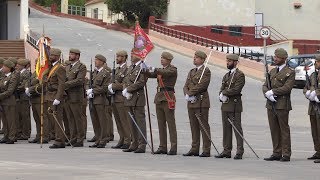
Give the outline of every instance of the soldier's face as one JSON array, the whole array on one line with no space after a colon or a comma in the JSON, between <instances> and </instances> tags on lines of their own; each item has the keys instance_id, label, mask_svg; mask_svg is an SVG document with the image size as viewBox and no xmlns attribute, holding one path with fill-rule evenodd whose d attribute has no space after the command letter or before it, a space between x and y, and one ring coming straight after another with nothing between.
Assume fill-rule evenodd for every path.
<instances>
[{"instance_id":1,"label":"soldier's face","mask_svg":"<svg viewBox=\"0 0 320 180\"><path fill-rule=\"evenodd\" d=\"M123 56L121 56L117 55L116 58L116 62L117 64L121 64L125 61L125 57Z\"/></svg>"},{"instance_id":2,"label":"soldier's face","mask_svg":"<svg viewBox=\"0 0 320 180\"><path fill-rule=\"evenodd\" d=\"M53 55L51 54L49 57L49 61L52 62L57 62L55 61L59 60L59 56Z\"/></svg>"},{"instance_id":3,"label":"soldier's face","mask_svg":"<svg viewBox=\"0 0 320 180\"><path fill-rule=\"evenodd\" d=\"M131 56L131 60L132 64L133 64L137 63L140 59L134 56Z\"/></svg>"},{"instance_id":4,"label":"soldier's face","mask_svg":"<svg viewBox=\"0 0 320 180\"><path fill-rule=\"evenodd\" d=\"M74 53L69 53L69 61L75 61L76 59L76 54Z\"/></svg>"},{"instance_id":5,"label":"soldier's face","mask_svg":"<svg viewBox=\"0 0 320 180\"><path fill-rule=\"evenodd\" d=\"M5 72L5 74L10 72L11 69L9 67L5 66L1 67L4 68L2 70L4 74Z\"/></svg>"},{"instance_id":6,"label":"soldier's face","mask_svg":"<svg viewBox=\"0 0 320 180\"><path fill-rule=\"evenodd\" d=\"M230 70L236 67L237 63L237 61L235 61L227 59L227 68Z\"/></svg>"},{"instance_id":7,"label":"soldier's face","mask_svg":"<svg viewBox=\"0 0 320 180\"><path fill-rule=\"evenodd\" d=\"M95 67L100 68L102 67L104 63L100 60L99 59L95 59Z\"/></svg>"},{"instance_id":8,"label":"soldier's face","mask_svg":"<svg viewBox=\"0 0 320 180\"><path fill-rule=\"evenodd\" d=\"M194 56L194 62L193 60L194 65L199 66L203 64L204 62L205 61L201 58L197 56Z\"/></svg>"},{"instance_id":9,"label":"soldier's face","mask_svg":"<svg viewBox=\"0 0 320 180\"><path fill-rule=\"evenodd\" d=\"M164 67L168 66L171 62L171 61L166 59L162 57L161 58L161 65Z\"/></svg>"},{"instance_id":10,"label":"soldier's face","mask_svg":"<svg viewBox=\"0 0 320 180\"><path fill-rule=\"evenodd\" d=\"M316 61L315 64L315 68L319 70L320 68L320 61Z\"/></svg>"},{"instance_id":11,"label":"soldier's face","mask_svg":"<svg viewBox=\"0 0 320 180\"><path fill-rule=\"evenodd\" d=\"M274 56L274 61L275 65L279 66L284 64L286 60L286 59L281 58L276 56Z\"/></svg>"},{"instance_id":12,"label":"soldier's face","mask_svg":"<svg viewBox=\"0 0 320 180\"><path fill-rule=\"evenodd\" d=\"M20 71L25 67L19 64L17 64L15 68L16 70Z\"/></svg>"}]
</instances>

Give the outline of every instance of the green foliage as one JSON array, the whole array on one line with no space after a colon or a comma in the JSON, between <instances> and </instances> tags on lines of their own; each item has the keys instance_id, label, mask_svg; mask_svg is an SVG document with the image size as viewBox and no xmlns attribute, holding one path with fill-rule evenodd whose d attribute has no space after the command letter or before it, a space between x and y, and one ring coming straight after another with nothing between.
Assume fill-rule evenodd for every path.
<instances>
[{"instance_id":1,"label":"green foliage","mask_svg":"<svg viewBox=\"0 0 320 180\"><path fill-rule=\"evenodd\" d=\"M142 27L146 27L148 23L148 20L149 16L153 15L154 16L159 17L167 12L167 0L105 0L105 2L110 10L116 13L118 13L122 12L127 20L134 23L135 19L134 15L138 15L140 23Z\"/></svg>"},{"instance_id":2,"label":"green foliage","mask_svg":"<svg viewBox=\"0 0 320 180\"><path fill-rule=\"evenodd\" d=\"M61 0L34 0L34 2L42 6L49 7L52 5L50 4L56 3L59 7L61 4ZM70 5L80 6L84 6L85 2L85 0L69 0L68 3Z\"/></svg>"}]
</instances>

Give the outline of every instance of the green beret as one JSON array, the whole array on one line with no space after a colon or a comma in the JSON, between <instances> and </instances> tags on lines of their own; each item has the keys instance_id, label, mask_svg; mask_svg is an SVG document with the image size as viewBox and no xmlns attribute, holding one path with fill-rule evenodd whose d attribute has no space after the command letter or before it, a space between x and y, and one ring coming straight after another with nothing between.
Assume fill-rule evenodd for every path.
<instances>
[{"instance_id":1,"label":"green beret","mask_svg":"<svg viewBox=\"0 0 320 180\"><path fill-rule=\"evenodd\" d=\"M123 50L121 50L117 52L116 55L119 56L128 56L127 52Z\"/></svg>"},{"instance_id":2,"label":"green beret","mask_svg":"<svg viewBox=\"0 0 320 180\"><path fill-rule=\"evenodd\" d=\"M277 57L285 59L289 56L288 55L287 51L282 48L277 48L274 53Z\"/></svg>"},{"instance_id":3,"label":"green beret","mask_svg":"<svg viewBox=\"0 0 320 180\"><path fill-rule=\"evenodd\" d=\"M17 64L24 66L28 65L30 62L29 60L25 59L18 59Z\"/></svg>"},{"instance_id":4,"label":"green beret","mask_svg":"<svg viewBox=\"0 0 320 180\"><path fill-rule=\"evenodd\" d=\"M316 54L318 55L315 55L315 59L316 61L320 61L320 54Z\"/></svg>"},{"instance_id":5,"label":"green beret","mask_svg":"<svg viewBox=\"0 0 320 180\"><path fill-rule=\"evenodd\" d=\"M81 53L79 49L71 48L69 52L71 53L80 54Z\"/></svg>"},{"instance_id":6,"label":"green beret","mask_svg":"<svg viewBox=\"0 0 320 180\"><path fill-rule=\"evenodd\" d=\"M4 58L0 57L0 64L4 64L2 63L6 60Z\"/></svg>"},{"instance_id":7,"label":"green beret","mask_svg":"<svg viewBox=\"0 0 320 180\"><path fill-rule=\"evenodd\" d=\"M168 60L172 60L173 59L173 55L171 53L167 52L163 52L161 55L161 57Z\"/></svg>"},{"instance_id":8,"label":"green beret","mask_svg":"<svg viewBox=\"0 0 320 180\"><path fill-rule=\"evenodd\" d=\"M3 65L9 68L14 68L15 66L15 65L12 61L8 60L5 60L3 63Z\"/></svg>"},{"instance_id":9,"label":"green beret","mask_svg":"<svg viewBox=\"0 0 320 180\"><path fill-rule=\"evenodd\" d=\"M9 57L8 60L9 60L15 64L16 66L18 59L13 57Z\"/></svg>"},{"instance_id":10,"label":"green beret","mask_svg":"<svg viewBox=\"0 0 320 180\"><path fill-rule=\"evenodd\" d=\"M103 55L99 54L98 54L94 57L97 59L103 62L106 62L106 59Z\"/></svg>"},{"instance_id":11,"label":"green beret","mask_svg":"<svg viewBox=\"0 0 320 180\"><path fill-rule=\"evenodd\" d=\"M50 51L50 55L54 55L59 56L61 55L61 50L56 48L51 48Z\"/></svg>"},{"instance_id":12,"label":"green beret","mask_svg":"<svg viewBox=\"0 0 320 180\"><path fill-rule=\"evenodd\" d=\"M203 59L206 59L207 57L206 53L205 53L202 51L196 51L195 54L195 56L199 57Z\"/></svg>"},{"instance_id":13,"label":"green beret","mask_svg":"<svg viewBox=\"0 0 320 180\"><path fill-rule=\"evenodd\" d=\"M236 54L228 54L226 57L226 59L230 60L237 61L239 60L239 56Z\"/></svg>"}]
</instances>

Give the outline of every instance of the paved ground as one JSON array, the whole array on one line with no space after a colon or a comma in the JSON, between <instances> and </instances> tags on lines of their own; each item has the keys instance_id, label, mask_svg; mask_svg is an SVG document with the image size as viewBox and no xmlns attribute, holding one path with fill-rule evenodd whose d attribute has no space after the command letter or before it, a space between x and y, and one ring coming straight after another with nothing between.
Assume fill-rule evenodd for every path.
<instances>
[{"instance_id":1,"label":"paved ground","mask_svg":"<svg viewBox=\"0 0 320 180\"><path fill-rule=\"evenodd\" d=\"M264 107L265 101L261 92L261 82L247 77L243 93L244 108L243 121L244 135L261 158L257 160L250 150L245 145L245 152L243 161L236 161L232 159L219 160L212 157L203 159L196 157L187 158L180 155L190 149L191 137L185 101L182 90L188 71L193 67L191 58L174 52L173 64L178 67L178 79L176 87L177 105L176 116L178 135L178 155L173 157L164 155L153 156L148 148L146 154L139 154L125 153L109 148L117 142L110 142L105 149L89 149L87 142L84 148L70 148L58 150L50 150L46 144L41 150L39 146L21 141L14 145L0 145L0 169L1 179L97 179L211 179L216 178L225 179L319 179L315 175L319 173L319 166L305 158L313 154L313 149L307 113L307 102L303 96L301 89L294 89L292 94L293 110L290 115L290 121L292 136L292 146L293 152L292 161L288 163L266 162L261 159L270 155L272 150L269 128L267 122L266 111ZM108 57L108 64L112 64L114 52L120 49L130 50L133 44L133 37L121 32L110 31L88 24L74 20L59 18L32 11L29 19L31 30L41 33L43 24L45 28L45 33L53 39L53 46L62 49L66 58L70 47L80 48L82 52L81 59L87 66L96 53L102 53ZM220 103L217 96L222 76L226 73L226 69L210 66L212 73L212 78L209 90L212 106L210 110L210 123L213 140L220 152L222 149L222 133L220 109ZM156 47L150 54L148 58L148 65L159 66L159 58L162 51L167 49ZM151 108L151 112L155 114L153 99L155 92L156 80L149 80L148 85ZM152 129L154 136L155 149L158 145L158 130L155 116L152 114ZM93 137L93 132L91 122L88 118L88 138ZM212 156L217 153L212 149ZM33 136L35 127L33 123ZM115 131L116 139L119 139ZM167 47L173 49L176 47Z\"/></svg>"}]
</instances>

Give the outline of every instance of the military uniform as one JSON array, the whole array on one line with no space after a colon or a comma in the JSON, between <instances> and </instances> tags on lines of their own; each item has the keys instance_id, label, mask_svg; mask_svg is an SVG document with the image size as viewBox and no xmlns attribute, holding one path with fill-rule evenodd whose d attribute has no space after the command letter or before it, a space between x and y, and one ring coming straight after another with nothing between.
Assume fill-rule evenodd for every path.
<instances>
[{"instance_id":1,"label":"military uniform","mask_svg":"<svg viewBox=\"0 0 320 180\"><path fill-rule=\"evenodd\" d=\"M66 101L67 105L67 109L69 114L69 118L68 120L69 124L70 132L71 143L75 146L83 146L84 135L83 122L81 115L81 110L82 102L84 95L84 89L83 89L85 78L87 71L86 66L82 63L79 61L75 62L70 62L71 64L67 66L66 67L66 80L65 87L67 95ZM76 49L70 49L70 53L76 53L80 54L80 51Z\"/></svg>"},{"instance_id":2,"label":"military uniform","mask_svg":"<svg viewBox=\"0 0 320 180\"><path fill-rule=\"evenodd\" d=\"M319 101L318 103L320 96L320 91L319 87L320 85L319 70L316 69L315 72L312 73L309 78L309 85L307 82L303 92L308 100L309 98L309 103L308 114L310 118L311 130L314 146L314 150L316 151L314 155L308 158L309 160L320 159L320 121L319 123L320 117L320 110ZM320 56L316 56L316 61L320 61ZM317 96L317 101L309 96ZM310 95L312 91L313 92L314 90L314 95Z\"/></svg>"},{"instance_id":3,"label":"military uniform","mask_svg":"<svg viewBox=\"0 0 320 180\"><path fill-rule=\"evenodd\" d=\"M269 89L267 85L267 80L263 85L262 90L265 95L267 91L272 90L274 96L277 102L271 102L271 100L267 100L266 106L273 145L273 149L272 160L281 158L282 156L290 160L291 153L291 149L290 128L288 122L289 115L289 111L292 110L290 95L291 95L291 91L294 85L295 79L295 72L287 66L283 65L284 66L278 73L278 68L274 68L269 72L270 76L271 84L271 89ZM275 54L279 57L286 58L287 56L285 50L281 49L276 49ZM267 157L265 160L269 160Z\"/></svg>"},{"instance_id":4,"label":"military uniform","mask_svg":"<svg viewBox=\"0 0 320 180\"><path fill-rule=\"evenodd\" d=\"M124 86L124 91L127 91L127 93L122 93L128 96L125 98L124 103L125 109L126 109L124 113L126 113L128 121L130 121L131 137L132 142L129 148L123 151L125 152L131 152L133 151L137 153L144 153L147 143L141 135L139 131L134 123L128 113L129 111L133 115L134 119L142 132L145 138L147 138L146 130L145 109L145 104L146 104L144 88L146 82L145 77L140 73L139 75L141 61L131 65L128 70L126 75L123 80ZM134 84L134 82L137 76L138 76L137 80ZM137 58L136 56L132 58Z\"/></svg>"},{"instance_id":5,"label":"military uniform","mask_svg":"<svg viewBox=\"0 0 320 180\"><path fill-rule=\"evenodd\" d=\"M122 96L123 86L123 80L126 74L127 74L128 68L126 63L123 63L123 64L116 68L115 73L114 82L109 85L108 88L109 90L109 87L114 95L114 102L112 105L112 110L115 120L117 128L118 133L120 138L116 146L113 146L113 148L118 148L125 149L129 148L131 140L130 137L130 129L129 125L131 121L128 120L124 104L124 100L125 98L126 97ZM124 51L119 51L116 55L127 56L127 53Z\"/></svg>"},{"instance_id":6,"label":"military uniform","mask_svg":"<svg viewBox=\"0 0 320 180\"><path fill-rule=\"evenodd\" d=\"M5 59L1 57L0 58L0 68L1 66L0 71L0 78L1 80L4 76L4 73L2 71L3 61L4 63ZM0 115L0 134L3 134L3 126L1 112Z\"/></svg>"},{"instance_id":7,"label":"military uniform","mask_svg":"<svg viewBox=\"0 0 320 180\"><path fill-rule=\"evenodd\" d=\"M96 69L93 73L93 83L91 88L92 90L93 95L90 95L89 90L87 90L87 95L92 97L91 99L93 106L91 111L90 111L95 137L95 144L89 147L93 147L104 148L106 144L107 143L108 143L107 125L109 125L107 123L110 117L108 117L105 110L106 106L109 102L108 102L106 94L108 90L108 85L110 81L110 72L104 68L103 67L99 70ZM95 56L97 57L95 58L103 62L106 62L106 58L99 54ZM108 120L105 119L107 118Z\"/></svg>"},{"instance_id":8,"label":"military uniform","mask_svg":"<svg viewBox=\"0 0 320 180\"><path fill-rule=\"evenodd\" d=\"M41 129L41 98L42 86L39 81L35 72L34 72L31 77L31 85L29 84L27 93L28 91L30 98L30 99L33 115L34 121L35 119L36 129L36 137L29 143L40 143ZM46 103L43 98L43 119L42 125L43 131L43 143L48 143L49 141L48 119L47 115L47 111L44 107L47 107Z\"/></svg>"},{"instance_id":9,"label":"military uniform","mask_svg":"<svg viewBox=\"0 0 320 180\"><path fill-rule=\"evenodd\" d=\"M187 77L183 90L185 95L196 98L192 101L188 101L187 105L190 124L192 136L192 145L191 150L187 153L183 155L188 156L199 156L200 138L200 132L201 132L203 143L203 151L202 156L205 157L210 156L211 145L209 137L211 139L210 131L210 127L208 121L209 112L210 104L209 95L207 90L210 83L211 75L211 71L206 67L202 64L201 66L191 69ZM202 51L196 51L195 56L205 59L207 56ZM196 114L199 115L201 121L205 129L209 134L210 137L207 136L203 128L199 123L198 118L197 120ZM198 82L204 69L204 73L200 83Z\"/></svg>"},{"instance_id":10,"label":"military uniform","mask_svg":"<svg viewBox=\"0 0 320 180\"><path fill-rule=\"evenodd\" d=\"M65 90L66 72L64 67L57 61L52 64L53 65L49 68L49 72L48 76L46 80L46 99L48 107L49 108L55 113L56 111L56 117L57 119L55 120L52 114L48 114L48 117L49 121L54 122L55 138L55 140L54 145L50 146L50 148L64 148L65 146L65 137L63 132L64 130L59 127L59 124L62 128L63 126L63 104L64 100L63 98L65 94ZM60 56L61 52L60 50L52 48L50 51L50 54ZM56 105L52 105L55 101L59 101L60 103Z\"/></svg>"},{"instance_id":11,"label":"military uniform","mask_svg":"<svg viewBox=\"0 0 320 180\"><path fill-rule=\"evenodd\" d=\"M175 101L175 91L174 87L176 83L177 77L177 68L170 64L168 66L161 68L155 68L153 72L148 73L148 78L157 78L158 84L157 88L157 92L154 99L154 103L156 104L156 111L158 123L160 143L159 147L155 154L167 154L167 123L168 127L170 136L171 147L168 155L175 155L177 151L177 135L175 117L175 109L174 105ZM163 52L161 57L171 61L173 58L172 54L168 52Z\"/></svg>"},{"instance_id":12,"label":"military uniform","mask_svg":"<svg viewBox=\"0 0 320 180\"><path fill-rule=\"evenodd\" d=\"M16 73L20 73L20 76L17 89L16 88L17 98L17 107L16 105L17 111L17 123L18 121L17 127L18 133L21 136L17 138L21 140L27 140L29 137L30 139L31 129L30 104L29 99L25 92L26 83L30 81L31 72L27 69L24 68L19 72ZM30 63L30 61L25 59L19 59L17 63L18 64L24 67Z\"/></svg>"},{"instance_id":13,"label":"military uniform","mask_svg":"<svg viewBox=\"0 0 320 180\"><path fill-rule=\"evenodd\" d=\"M224 75L220 89L220 97L223 96L227 97L227 100L219 98L222 102L221 109L222 116L223 134L223 147L224 149L221 155L215 157L231 157L232 143L232 126L228 120L232 121L236 128L241 134L243 137L243 133L241 123L241 113L243 110L242 106L241 91L245 84L245 76L243 72L236 68L234 68ZM244 152L243 144L243 140L236 130L234 130L237 142L237 150L236 154L235 159L241 159ZM238 61L238 56L234 54L227 55L227 59L233 61Z\"/></svg>"},{"instance_id":14,"label":"military uniform","mask_svg":"<svg viewBox=\"0 0 320 180\"><path fill-rule=\"evenodd\" d=\"M5 60L7 61L4 61L4 66L5 66L12 69L11 73L7 73L0 81L0 98L1 114L3 122L4 137L1 139L0 143L14 144L14 142L16 139L16 107L16 102L14 92L17 86L18 82L17 76L13 73L14 63L9 60Z\"/></svg>"},{"instance_id":15,"label":"military uniform","mask_svg":"<svg viewBox=\"0 0 320 180\"><path fill-rule=\"evenodd\" d=\"M107 126L107 133L108 141L113 141L114 139L113 121L112 116L112 110L111 99L111 95L108 90L106 93L106 95L108 103L106 105L106 109L105 107L107 118L106 116ZM106 62L104 65L105 70L109 72L110 74L110 82L108 82L108 85L111 81L111 77L112 71L110 67L109 68Z\"/></svg>"}]
</instances>

